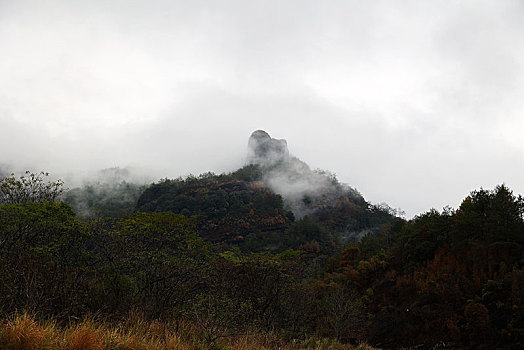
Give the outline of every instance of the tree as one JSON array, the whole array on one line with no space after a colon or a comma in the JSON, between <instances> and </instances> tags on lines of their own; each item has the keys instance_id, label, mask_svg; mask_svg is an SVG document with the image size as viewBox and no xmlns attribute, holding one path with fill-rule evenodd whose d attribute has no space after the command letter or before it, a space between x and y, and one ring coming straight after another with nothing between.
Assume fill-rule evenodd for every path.
<instances>
[{"instance_id":1,"label":"tree","mask_svg":"<svg viewBox=\"0 0 524 350\"><path fill-rule=\"evenodd\" d=\"M24 175L20 176L17 180L13 172L11 175L0 180L0 204L17 204L29 202L54 201L62 194L63 181L59 180L52 182L45 182L43 178L49 176L49 173L43 172L36 174L26 171Z\"/></svg>"},{"instance_id":2,"label":"tree","mask_svg":"<svg viewBox=\"0 0 524 350\"><path fill-rule=\"evenodd\" d=\"M194 220L170 212L150 213L137 212L124 218L117 223L107 238L107 243L99 248L105 256L104 260L115 264L108 271L112 278L106 281L108 288L116 288L114 295L116 303L125 304L119 297L122 292L132 296L130 302L141 305L145 312L152 317L161 317L180 310L197 291L204 287L203 275L207 265L207 260L212 257L213 249L211 245L205 242L197 235ZM120 291L122 277L130 282L131 291ZM120 305L113 305L120 309Z\"/></svg>"},{"instance_id":3,"label":"tree","mask_svg":"<svg viewBox=\"0 0 524 350\"><path fill-rule=\"evenodd\" d=\"M356 340L360 339L363 335L364 326L365 320L362 303L357 294L354 290L344 288L332 282L324 291L325 296L321 301L322 305L321 309L323 314L322 323L331 336L343 341Z\"/></svg>"},{"instance_id":4,"label":"tree","mask_svg":"<svg viewBox=\"0 0 524 350\"><path fill-rule=\"evenodd\" d=\"M72 315L82 311L83 305L81 298L84 294L85 280L85 268L88 264L89 257L85 249L87 237L85 225L77 219L71 208L65 203L43 201L41 202L28 202L20 204L10 204L0 205L0 310L10 312L16 309L35 310L50 314Z\"/></svg>"},{"instance_id":5,"label":"tree","mask_svg":"<svg viewBox=\"0 0 524 350\"><path fill-rule=\"evenodd\" d=\"M462 203L454 218L455 224L455 232L452 238L455 243L459 243L464 240L477 240L486 241L491 243L500 241L524 243L523 237L524 229L524 199L520 196L515 196L508 187L503 184L498 186L492 191L481 189L477 191L473 191Z\"/></svg>"}]
</instances>

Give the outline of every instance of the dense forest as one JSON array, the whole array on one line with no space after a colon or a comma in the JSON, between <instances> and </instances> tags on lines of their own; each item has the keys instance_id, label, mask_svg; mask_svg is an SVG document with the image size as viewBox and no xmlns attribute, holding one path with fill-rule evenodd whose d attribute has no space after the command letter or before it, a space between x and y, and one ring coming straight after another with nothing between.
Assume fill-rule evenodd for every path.
<instances>
[{"instance_id":1,"label":"dense forest","mask_svg":"<svg viewBox=\"0 0 524 350\"><path fill-rule=\"evenodd\" d=\"M90 185L63 192L62 181L47 181L46 174L9 175L0 180L0 313L4 320L0 329L1 348L40 348L20 346L21 337L6 337L19 318L29 322L52 320L57 327L65 327L73 321L91 317L115 325L138 315L146 322L162 322L174 331L190 325L201 342L171 348L247 348L231 344L234 337L249 334L278 339L257 348L349 348L365 343L380 348L499 348L520 349L524 347L524 200L504 185L472 191L457 209L432 210L407 221L387 206L369 204L357 191L341 184L329 173L307 170L307 175L329 182L328 191L300 192L301 197L277 194L271 187L267 176L283 165L278 162L250 164L234 172L220 175L209 173L170 180L164 179L148 186L121 182L111 187ZM126 348L154 348L146 345Z\"/></svg>"}]
</instances>

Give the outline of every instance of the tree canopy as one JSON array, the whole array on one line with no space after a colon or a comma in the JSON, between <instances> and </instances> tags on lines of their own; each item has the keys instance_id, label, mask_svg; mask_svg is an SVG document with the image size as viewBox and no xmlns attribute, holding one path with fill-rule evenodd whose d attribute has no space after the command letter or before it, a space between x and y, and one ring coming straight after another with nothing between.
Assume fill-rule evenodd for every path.
<instances>
[{"instance_id":1,"label":"tree canopy","mask_svg":"<svg viewBox=\"0 0 524 350\"><path fill-rule=\"evenodd\" d=\"M44 181L45 177L49 176L49 173L43 172L36 174L26 171L25 174L17 178L14 173L11 176L0 179L0 204L15 204L39 201L55 201L62 194L63 190L62 188L63 184L63 180L51 181Z\"/></svg>"}]
</instances>

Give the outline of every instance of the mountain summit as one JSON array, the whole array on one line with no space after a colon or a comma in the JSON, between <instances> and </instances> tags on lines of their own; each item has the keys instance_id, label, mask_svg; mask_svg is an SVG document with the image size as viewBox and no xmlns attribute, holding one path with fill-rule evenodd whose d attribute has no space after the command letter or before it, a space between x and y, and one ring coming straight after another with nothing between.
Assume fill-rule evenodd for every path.
<instances>
[{"instance_id":1,"label":"mountain summit","mask_svg":"<svg viewBox=\"0 0 524 350\"><path fill-rule=\"evenodd\" d=\"M289 152L287 146L287 141L283 139L273 139L266 131L260 130L256 130L251 135L248 142L248 149L247 164L259 164L266 165L275 163L282 160L286 160L289 156Z\"/></svg>"},{"instance_id":2,"label":"mountain summit","mask_svg":"<svg viewBox=\"0 0 524 350\"><path fill-rule=\"evenodd\" d=\"M346 185L340 184L335 175L326 171L312 170L307 163L290 154L285 139L273 139L266 131L256 130L250 136L248 142L247 164L259 166L263 183L274 192L282 196L284 200L286 208L292 211L297 218L316 213L327 208L334 208L344 198L348 198L353 202L363 202L362 196L355 190Z\"/></svg>"}]
</instances>

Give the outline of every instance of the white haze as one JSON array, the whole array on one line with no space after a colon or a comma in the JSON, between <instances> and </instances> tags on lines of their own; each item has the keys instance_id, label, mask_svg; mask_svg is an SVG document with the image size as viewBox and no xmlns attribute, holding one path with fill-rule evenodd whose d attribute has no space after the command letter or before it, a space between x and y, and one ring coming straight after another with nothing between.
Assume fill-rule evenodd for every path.
<instances>
[{"instance_id":1,"label":"white haze","mask_svg":"<svg viewBox=\"0 0 524 350\"><path fill-rule=\"evenodd\" d=\"M291 158L288 162L272 169L265 176L263 180L275 193L281 194L285 202L286 207L290 208L297 218L310 214L320 207L325 206L334 206L342 193L340 188L338 188L337 183L333 182L333 177L329 174L312 171L307 165L295 158ZM312 200L318 205L314 208L310 208L304 201L304 199Z\"/></svg>"},{"instance_id":2,"label":"white haze","mask_svg":"<svg viewBox=\"0 0 524 350\"><path fill-rule=\"evenodd\" d=\"M248 136L256 129L264 129L274 137L287 139L290 152L313 167L333 171L340 180L359 190L366 199L404 209L409 217L434 207L457 206L468 192L479 187L489 188L504 182L518 193L524 193L524 143L521 136L524 124L524 3L518 0L414 1L276 1L146 1L136 0L48 1L0 0L0 163L11 169L43 170L69 178L116 166L137 168L146 177L156 179L206 171L230 171L244 164Z\"/></svg>"}]
</instances>

